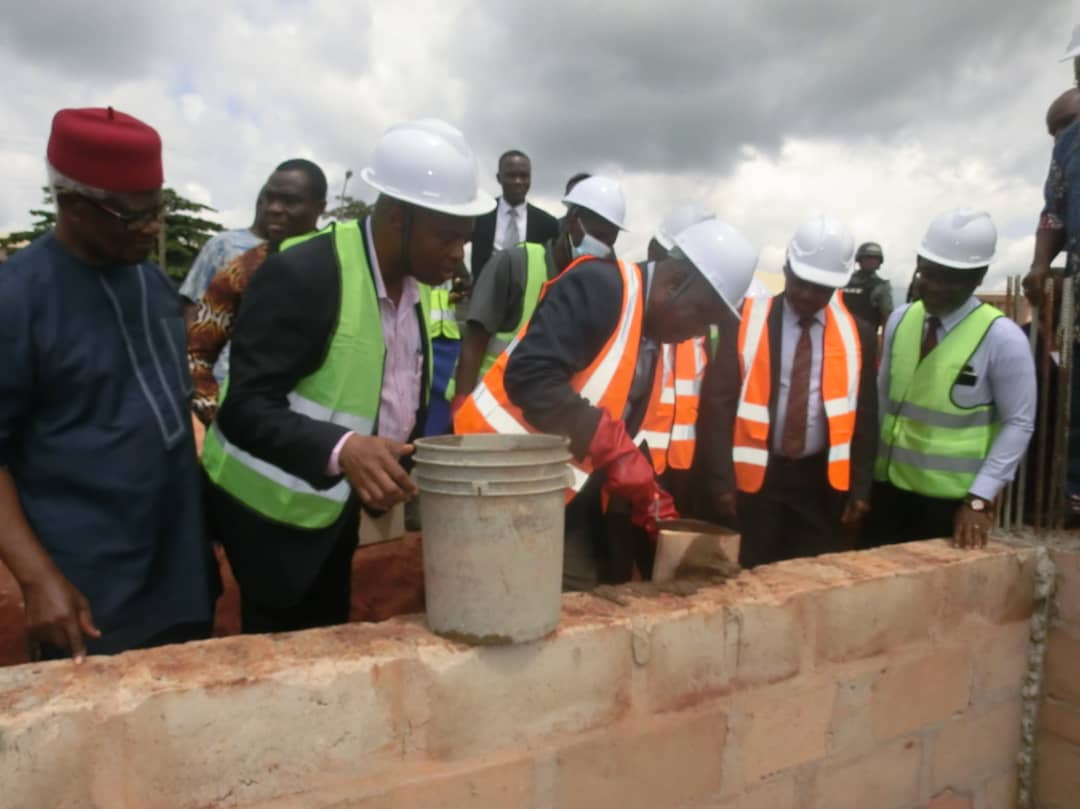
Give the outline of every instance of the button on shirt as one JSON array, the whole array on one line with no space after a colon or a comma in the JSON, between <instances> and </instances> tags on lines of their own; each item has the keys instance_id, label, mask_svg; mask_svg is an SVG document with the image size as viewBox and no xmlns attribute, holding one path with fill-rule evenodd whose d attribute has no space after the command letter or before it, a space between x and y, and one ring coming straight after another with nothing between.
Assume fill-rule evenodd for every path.
<instances>
[{"instance_id":1,"label":"button on shirt","mask_svg":"<svg viewBox=\"0 0 1080 809\"><path fill-rule=\"evenodd\" d=\"M827 426L821 389L822 371L823 339L825 320L825 311L821 310L813 316L813 324L809 327L812 357L810 373L806 438L802 458L817 454L826 450L828 446ZM799 315L795 313L789 302L784 297L781 337L781 363L775 413L775 424L772 429L772 448L775 453L780 453L784 432L794 357L802 329Z\"/></svg>"},{"instance_id":2,"label":"button on shirt","mask_svg":"<svg viewBox=\"0 0 1080 809\"><path fill-rule=\"evenodd\" d=\"M975 496L991 501L1013 477L1033 432L1037 401L1035 370L1028 339L1017 325L1004 316L994 322L968 363L974 377L974 384L955 384L950 394L956 406L967 408L993 403L1001 428L979 472L969 490ZM879 411L883 416L888 410L890 361L896 327L908 309L908 304L892 314L885 328L882 358L878 377ZM948 333L982 303L974 296L953 312L941 317L937 336L939 345Z\"/></svg>"},{"instance_id":3,"label":"button on shirt","mask_svg":"<svg viewBox=\"0 0 1080 809\"><path fill-rule=\"evenodd\" d=\"M504 239L510 220L510 210L512 209L516 212L517 226L517 231L519 235L519 241L525 241L527 229L527 204L523 202L516 206L509 205L504 199L500 197L497 210L493 246L495 250L501 250L513 246L512 244L503 244Z\"/></svg>"}]
</instances>

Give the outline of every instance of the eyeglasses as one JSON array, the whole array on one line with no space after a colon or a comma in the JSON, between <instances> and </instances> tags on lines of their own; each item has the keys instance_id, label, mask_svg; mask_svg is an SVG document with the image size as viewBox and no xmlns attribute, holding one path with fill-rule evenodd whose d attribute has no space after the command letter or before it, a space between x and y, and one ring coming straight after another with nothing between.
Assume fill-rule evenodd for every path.
<instances>
[{"instance_id":1,"label":"eyeglasses","mask_svg":"<svg viewBox=\"0 0 1080 809\"><path fill-rule=\"evenodd\" d=\"M137 212L124 212L118 211L91 197L83 195L77 195L83 200L89 203L94 207L111 216L122 224L128 229L135 231L142 229L151 223L162 219L167 207L165 203L161 203L151 208Z\"/></svg>"}]
</instances>

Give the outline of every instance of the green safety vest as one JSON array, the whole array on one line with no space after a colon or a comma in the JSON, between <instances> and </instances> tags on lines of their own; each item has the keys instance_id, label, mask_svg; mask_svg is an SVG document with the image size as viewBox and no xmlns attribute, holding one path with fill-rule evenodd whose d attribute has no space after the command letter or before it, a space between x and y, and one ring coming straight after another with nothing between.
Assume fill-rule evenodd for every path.
<instances>
[{"instance_id":1,"label":"green safety vest","mask_svg":"<svg viewBox=\"0 0 1080 809\"><path fill-rule=\"evenodd\" d=\"M547 268L544 245L532 243L522 243L516 247L523 247L526 255L526 285L522 300L522 311L520 319L512 329L492 335L488 343L478 378L483 378L501 353L505 350L531 317L537 306L542 289L547 280Z\"/></svg>"},{"instance_id":2,"label":"green safety vest","mask_svg":"<svg viewBox=\"0 0 1080 809\"><path fill-rule=\"evenodd\" d=\"M374 435L381 397L385 352L378 297L358 222L334 223L325 229L283 242L283 250L322 234L330 233L337 256L341 287L339 317L324 362L315 372L300 380L288 397L289 408L296 413L344 427L361 435ZM345 478L329 489L316 489L302 479L232 444L215 421L207 432L201 460L211 482L268 519L302 529L320 529L332 524L341 516L352 489ZM422 400L426 402L431 388L431 348L428 328L422 329L426 376L423 383ZM430 309L430 288L420 285L421 310L425 315ZM220 401L226 400L229 379L222 386Z\"/></svg>"},{"instance_id":3,"label":"green safety vest","mask_svg":"<svg viewBox=\"0 0 1080 809\"><path fill-rule=\"evenodd\" d=\"M427 314L428 326L428 334L431 339L442 338L454 340L461 340L461 334L454 307L450 301L450 291L441 287L428 287L421 285L429 291L429 305Z\"/></svg>"},{"instance_id":4,"label":"green safety vest","mask_svg":"<svg viewBox=\"0 0 1080 809\"><path fill-rule=\"evenodd\" d=\"M875 468L875 479L888 482L901 489L936 498L960 499L966 496L990 449L999 427L993 403L969 408L961 408L952 401L952 389L960 377L971 373L968 364L993 322L1003 316L1002 312L987 304L980 305L951 330L921 362L919 358L925 327L925 307L918 301L906 311L895 331L890 362L888 398L884 404L882 428Z\"/></svg>"}]
</instances>

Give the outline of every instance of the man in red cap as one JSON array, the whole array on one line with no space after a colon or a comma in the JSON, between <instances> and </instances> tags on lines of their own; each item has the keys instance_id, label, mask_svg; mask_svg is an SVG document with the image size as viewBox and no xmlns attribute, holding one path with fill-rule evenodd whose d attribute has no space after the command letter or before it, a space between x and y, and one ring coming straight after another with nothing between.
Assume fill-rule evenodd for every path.
<instances>
[{"instance_id":1,"label":"man in red cap","mask_svg":"<svg viewBox=\"0 0 1080 809\"><path fill-rule=\"evenodd\" d=\"M0 560L9 567L22 587L32 656L45 658L114 652L207 636L210 629L214 575L208 547L204 540L199 477L188 407L191 385L185 358L185 332L178 296L165 276L148 258L162 224L162 144L156 131L138 119L111 109L60 110L54 118L47 153L49 181L57 203L57 226L7 261L0 279L0 340L6 356L0 366Z\"/></svg>"}]
</instances>

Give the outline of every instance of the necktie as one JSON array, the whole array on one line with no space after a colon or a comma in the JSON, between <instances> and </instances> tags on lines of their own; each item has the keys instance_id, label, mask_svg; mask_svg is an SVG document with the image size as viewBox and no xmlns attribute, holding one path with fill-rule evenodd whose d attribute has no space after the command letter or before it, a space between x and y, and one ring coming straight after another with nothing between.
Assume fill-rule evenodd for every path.
<instances>
[{"instance_id":1,"label":"necktie","mask_svg":"<svg viewBox=\"0 0 1080 809\"><path fill-rule=\"evenodd\" d=\"M810 378L812 359L812 346L809 328L814 322L814 318L802 318L799 323L801 330L792 363L787 405L781 444L781 455L791 459L796 459L802 457L805 447L808 413Z\"/></svg>"},{"instance_id":2,"label":"necktie","mask_svg":"<svg viewBox=\"0 0 1080 809\"><path fill-rule=\"evenodd\" d=\"M941 325L940 319L935 316L931 316L926 319L926 331L922 342L920 356L920 362L938 344L938 330Z\"/></svg>"},{"instance_id":3,"label":"necktie","mask_svg":"<svg viewBox=\"0 0 1080 809\"><path fill-rule=\"evenodd\" d=\"M506 250L521 242L521 237L518 226L518 211L514 208L510 208L508 212L508 221L504 233L502 243L502 249Z\"/></svg>"}]
</instances>

